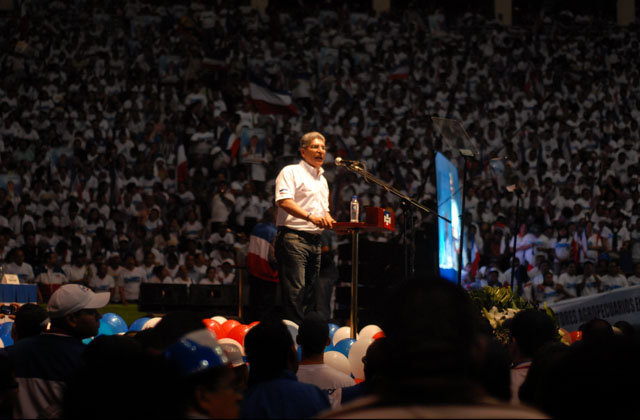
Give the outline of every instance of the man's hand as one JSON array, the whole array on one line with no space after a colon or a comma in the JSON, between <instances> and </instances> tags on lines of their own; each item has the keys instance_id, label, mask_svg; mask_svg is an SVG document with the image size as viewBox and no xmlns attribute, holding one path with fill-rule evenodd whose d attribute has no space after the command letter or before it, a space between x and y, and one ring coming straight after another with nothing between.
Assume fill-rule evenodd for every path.
<instances>
[{"instance_id":1,"label":"man's hand","mask_svg":"<svg viewBox=\"0 0 640 420\"><path fill-rule=\"evenodd\" d=\"M311 215L309 218L309 222L310 221L316 226L323 229L331 229L333 225L336 222L329 214L323 217Z\"/></svg>"}]
</instances>

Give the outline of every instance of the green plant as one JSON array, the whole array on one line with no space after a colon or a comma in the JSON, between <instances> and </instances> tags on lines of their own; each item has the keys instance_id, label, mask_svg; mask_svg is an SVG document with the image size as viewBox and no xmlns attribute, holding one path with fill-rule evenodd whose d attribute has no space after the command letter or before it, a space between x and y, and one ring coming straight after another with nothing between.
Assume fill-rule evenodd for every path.
<instances>
[{"instance_id":1,"label":"green plant","mask_svg":"<svg viewBox=\"0 0 640 420\"><path fill-rule=\"evenodd\" d=\"M511 289L507 287L492 287L488 286L481 289L470 290L469 293L473 303L480 314L489 321L494 332L494 336L502 342L507 344L509 336L508 331L505 325L505 321L512 318L520 311L526 309L538 309L538 305L534 304L525 300L513 293ZM558 325L556 316L552 309L548 307L544 303L543 308L547 315L551 318L558 329Z\"/></svg>"}]
</instances>

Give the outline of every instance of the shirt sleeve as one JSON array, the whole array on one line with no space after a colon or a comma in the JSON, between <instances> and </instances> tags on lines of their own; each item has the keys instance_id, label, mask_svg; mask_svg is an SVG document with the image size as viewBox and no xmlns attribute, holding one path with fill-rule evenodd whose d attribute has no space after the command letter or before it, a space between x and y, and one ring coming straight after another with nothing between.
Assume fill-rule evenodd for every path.
<instances>
[{"instance_id":1,"label":"shirt sleeve","mask_svg":"<svg viewBox=\"0 0 640 420\"><path fill-rule=\"evenodd\" d=\"M275 202L277 202L286 199L293 199L294 197L296 185L293 171L289 167L285 167L279 174L276 179L275 188Z\"/></svg>"}]
</instances>

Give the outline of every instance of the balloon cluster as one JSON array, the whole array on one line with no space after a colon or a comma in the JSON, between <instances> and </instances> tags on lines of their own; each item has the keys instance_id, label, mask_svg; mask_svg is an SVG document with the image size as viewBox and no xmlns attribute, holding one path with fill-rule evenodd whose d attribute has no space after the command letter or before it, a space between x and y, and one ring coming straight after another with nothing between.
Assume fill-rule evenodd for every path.
<instances>
[{"instance_id":1,"label":"balloon cluster","mask_svg":"<svg viewBox=\"0 0 640 420\"><path fill-rule=\"evenodd\" d=\"M375 325L368 325L361 329L354 340L351 336L351 328L347 326L340 327L330 322L329 327L329 335L332 342L325 348L324 357L324 363L352 377L358 382L364 380L364 367L363 358L370 344L378 338L384 337L384 333L381 328ZM236 320L230 319L220 316L202 319L205 327L215 335L220 343L227 343L237 347L244 357L244 339L249 330L259 322L256 321L246 325ZM129 331L141 331L153 328L163 318L159 317L141 317L128 326L122 317L114 313L107 313L102 315L97 336L123 334ZM0 348L12 345L11 330L13 322L0 323ZM298 330L298 325L290 320L283 320L295 344ZM96 337L91 337L83 340L86 345ZM296 348L300 357L301 351L296 343Z\"/></svg>"},{"instance_id":2,"label":"balloon cluster","mask_svg":"<svg viewBox=\"0 0 640 420\"><path fill-rule=\"evenodd\" d=\"M110 335L123 334L131 330L134 325L129 328L123 318L119 315L114 313L107 313L102 315L98 332L98 334L94 337L87 338L83 340L83 343L87 344L91 342L94 338L103 335ZM135 328L138 328L137 324ZM137 322L141 320L136 320Z\"/></svg>"},{"instance_id":3,"label":"balloon cluster","mask_svg":"<svg viewBox=\"0 0 640 420\"><path fill-rule=\"evenodd\" d=\"M371 324L366 326L360 330L355 339L351 337L351 328L347 326L339 327L335 324L329 324L331 344L325 348L324 359L324 363L351 376L358 382L365 380L363 359L369 346L378 338L384 337L384 333L381 328L376 325Z\"/></svg>"},{"instance_id":4,"label":"balloon cluster","mask_svg":"<svg viewBox=\"0 0 640 420\"><path fill-rule=\"evenodd\" d=\"M384 333L381 328L375 325L368 325L361 329L354 340L351 336L351 328L346 326L340 327L335 324L329 323L329 334L332 342L325 348L324 357L324 363L352 377L358 382L365 380L363 358L370 344L378 338L384 337ZM220 316L202 319L205 327L215 335L221 344L226 343L237 347L244 357L244 339L249 330L260 322L256 321L249 324L243 324L238 321ZM129 330L136 330L153 328L160 318L142 318L132 324ZM294 344L298 333L298 325L290 320L283 320L292 338ZM297 350L300 358L301 349L295 344Z\"/></svg>"}]
</instances>

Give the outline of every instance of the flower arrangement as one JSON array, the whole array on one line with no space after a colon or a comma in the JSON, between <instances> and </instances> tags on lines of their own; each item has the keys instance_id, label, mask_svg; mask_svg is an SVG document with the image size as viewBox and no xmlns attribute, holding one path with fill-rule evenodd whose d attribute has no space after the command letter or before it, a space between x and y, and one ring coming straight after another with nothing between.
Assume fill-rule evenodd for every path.
<instances>
[{"instance_id":1,"label":"flower arrangement","mask_svg":"<svg viewBox=\"0 0 640 420\"><path fill-rule=\"evenodd\" d=\"M508 287L494 287L488 286L481 289L476 289L468 291L474 304L483 317L487 319L493 328L494 336L503 343L507 345L509 338L508 330L505 325L505 321L512 318L520 311L526 309L537 309L538 306L527 301L518 296ZM565 333L559 329L555 313L546 304L542 306L549 317L553 320L560 335L564 339Z\"/></svg>"}]
</instances>

